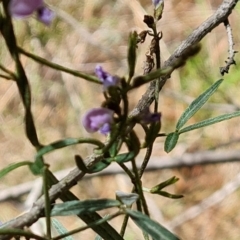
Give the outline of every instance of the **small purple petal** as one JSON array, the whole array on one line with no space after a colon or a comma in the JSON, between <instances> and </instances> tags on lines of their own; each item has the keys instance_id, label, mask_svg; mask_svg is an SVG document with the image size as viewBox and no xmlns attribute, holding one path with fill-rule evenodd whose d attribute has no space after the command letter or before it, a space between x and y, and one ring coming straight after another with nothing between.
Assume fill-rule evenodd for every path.
<instances>
[{"instance_id":1,"label":"small purple petal","mask_svg":"<svg viewBox=\"0 0 240 240\"><path fill-rule=\"evenodd\" d=\"M155 8L158 8L156 7L160 6L160 3L161 5L164 0L152 0L152 2Z\"/></svg>"},{"instance_id":2,"label":"small purple petal","mask_svg":"<svg viewBox=\"0 0 240 240\"><path fill-rule=\"evenodd\" d=\"M99 79L103 82L108 76L109 74L103 70L103 68L99 65L97 65L95 69L95 73Z\"/></svg>"},{"instance_id":3,"label":"small purple petal","mask_svg":"<svg viewBox=\"0 0 240 240\"><path fill-rule=\"evenodd\" d=\"M114 112L113 111L106 108L94 108L90 110L83 116L82 123L87 132L94 132L98 131L104 134L106 134L110 132L110 126L112 122L113 124L113 116Z\"/></svg>"},{"instance_id":4,"label":"small purple petal","mask_svg":"<svg viewBox=\"0 0 240 240\"><path fill-rule=\"evenodd\" d=\"M35 11L42 6L43 6L43 0L11 0L9 4L9 13L14 17L18 18L22 18L26 17L30 15Z\"/></svg>"},{"instance_id":5,"label":"small purple petal","mask_svg":"<svg viewBox=\"0 0 240 240\"><path fill-rule=\"evenodd\" d=\"M97 76L100 80L101 81L102 81L104 88L105 91L108 87L112 86L116 86L117 85L119 81L118 77L110 75L110 74L103 70L103 68L99 65L97 65L95 69L95 72Z\"/></svg>"},{"instance_id":6,"label":"small purple petal","mask_svg":"<svg viewBox=\"0 0 240 240\"><path fill-rule=\"evenodd\" d=\"M38 20L45 24L46 25L50 25L50 24L52 21L54 17L54 12L48 8L46 7L42 7L37 10Z\"/></svg>"},{"instance_id":7,"label":"small purple petal","mask_svg":"<svg viewBox=\"0 0 240 240\"><path fill-rule=\"evenodd\" d=\"M111 127L112 126L108 123L105 123L99 130L100 133L106 135L109 133L110 133Z\"/></svg>"}]
</instances>

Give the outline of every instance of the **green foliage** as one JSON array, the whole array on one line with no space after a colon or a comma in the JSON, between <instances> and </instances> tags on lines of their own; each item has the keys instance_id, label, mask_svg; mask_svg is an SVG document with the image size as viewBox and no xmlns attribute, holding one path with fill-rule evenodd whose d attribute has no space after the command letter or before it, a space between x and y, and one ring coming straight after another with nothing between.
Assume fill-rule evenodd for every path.
<instances>
[{"instance_id":1,"label":"green foliage","mask_svg":"<svg viewBox=\"0 0 240 240\"><path fill-rule=\"evenodd\" d=\"M51 221L53 226L60 235L62 235L68 233L68 231L57 219L53 218L51 218ZM75 240L70 236L62 238L64 240Z\"/></svg>"},{"instance_id":2,"label":"green foliage","mask_svg":"<svg viewBox=\"0 0 240 240\"><path fill-rule=\"evenodd\" d=\"M178 240L179 238L177 237L172 233L155 221L151 220L148 216L145 215L140 212L135 211L126 209L126 212L129 216L135 223L140 228L145 232L149 234L153 239L160 240Z\"/></svg>"},{"instance_id":3,"label":"green foliage","mask_svg":"<svg viewBox=\"0 0 240 240\"><path fill-rule=\"evenodd\" d=\"M240 116L240 111L238 111L233 113L221 115L213 118L207 119L192 125L188 126L184 128L179 131L179 134L190 131L200 128L208 126L213 124L218 123L222 121L228 120L233 118L238 117Z\"/></svg>"},{"instance_id":4,"label":"green foliage","mask_svg":"<svg viewBox=\"0 0 240 240\"><path fill-rule=\"evenodd\" d=\"M221 115L213 118L207 119L192 125L182 128L189 119L202 107L223 81L224 80L219 80L215 83L192 102L180 117L176 125L176 131L168 134L165 142L164 149L167 153L173 150L177 143L179 138L179 135L185 132L191 131L200 128L208 126L222 121L231 119L232 118L240 116L240 111L235 112L233 113Z\"/></svg>"},{"instance_id":5,"label":"green foliage","mask_svg":"<svg viewBox=\"0 0 240 240\"><path fill-rule=\"evenodd\" d=\"M24 162L13 163L4 168L0 170L0 178L4 177L6 175L10 172L20 167L24 166L28 165L26 166L31 166L32 164L32 162L26 161L22 161Z\"/></svg>"},{"instance_id":6,"label":"green foliage","mask_svg":"<svg viewBox=\"0 0 240 240\"><path fill-rule=\"evenodd\" d=\"M202 107L213 94L218 88L223 81L223 79L219 80L215 83L208 89L192 102L188 107L183 113L180 117L177 123L176 128L177 131L184 126L187 121Z\"/></svg>"},{"instance_id":7,"label":"green foliage","mask_svg":"<svg viewBox=\"0 0 240 240\"><path fill-rule=\"evenodd\" d=\"M165 191L162 191L162 189L168 186L176 183L179 179L180 178L173 177L155 186L150 189L150 193L155 194L156 194L169 198L176 199L184 197L182 196L184 195L179 195L171 194Z\"/></svg>"},{"instance_id":8,"label":"green foliage","mask_svg":"<svg viewBox=\"0 0 240 240\"><path fill-rule=\"evenodd\" d=\"M94 200L76 201L70 201L59 204L55 204L52 209L51 212L51 216L63 216L74 215L78 215L86 213L98 211L109 208L115 207L119 207L121 204L120 202L116 200L104 199L92 199Z\"/></svg>"},{"instance_id":9,"label":"green foliage","mask_svg":"<svg viewBox=\"0 0 240 240\"><path fill-rule=\"evenodd\" d=\"M199 62L204 65L202 55L189 63L188 58L200 51L201 46L197 43L184 49L184 52L170 58L167 67L160 67L161 53L159 42L162 36L161 32L157 30L157 22L161 19L164 8L163 1L159 1L159 5L152 9L152 15L144 15L147 30L144 29L142 39L136 31L129 34L127 58L126 63L128 67L127 76L117 76L113 73L102 71L102 78L82 71L72 69L53 62L30 52L19 46L8 5L9 1L0 1L0 30L12 62L14 66L9 69L0 62L0 77L9 80L13 80L18 89L23 106L24 114L23 118L27 138L35 150L34 160L14 163L0 170L0 178L12 171L22 166L29 166L31 173L35 175L40 175L43 179L44 198L40 198L32 210L38 209L33 219L16 222L16 229L8 229L8 223L0 225L0 235L8 235L16 238L22 236L35 239L63 239L69 240L73 239L70 235L91 228L98 234L96 239L117 240L123 240L128 218L132 219L142 231L145 239L149 239L148 234L155 240L175 240L180 239L160 224L150 218L147 204L143 191L141 178L150 160L153 149L153 145L157 137L166 135L165 133L161 133L161 121L150 119L155 116L159 116L157 99L162 88L173 71L186 63L191 66L186 75L192 79L196 78L209 83L215 78L206 78L207 73L205 69L199 73ZM104 141L93 138L77 137L64 137L57 141L44 145L40 141L36 127L33 112L31 90L30 83L34 85L34 81L29 81L30 74L26 74L21 55L34 61L39 64L39 72L45 71L44 66L56 70L56 76L61 76L60 71L78 78L81 86L82 81L98 85L103 85L103 98L101 102L94 96L94 108L106 108L112 117L109 121L107 127L103 116L90 116L88 133L104 127L106 137ZM116 162L126 173L133 185L132 192L128 193L116 191L117 200L107 199L89 199L81 201L69 190L74 185L85 175L100 172L107 168L112 162ZM167 135L164 148L166 152L170 152L178 142L180 134L240 116L240 111L207 119L185 127L186 123L195 115L218 89L223 80L221 79L216 82L192 102L182 114L176 124L175 130ZM59 182L51 171L45 159L46 154L69 146L86 144L95 146L91 155L85 158L83 152L70 154L68 158L75 156L76 169ZM179 178L173 177L152 187L148 192L172 199L177 199L184 196L170 193L162 189L177 182ZM57 220L51 216L69 216L76 215L84 221L86 225L69 231ZM39 218L45 216L47 232L44 238L29 232L17 229L30 225ZM133 112L139 112L131 117L132 102L129 96L130 91L134 92L137 88L150 82L150 87ZM53 39L43 27L39 27L37 22L35 32L27 24L30 35L39 40L39 44L43 49ZM139 43L144 43L149 36L150 43L145 54L144 71L139 74L136 67ZM120 233L107 222L124 213L125 219ZM100 39L88 41L97 48L101 48L113 58L118 57L116 53L109 51L112 46L104 48L100 45L104 37L99 35ZM104 6L100 5L96 9L91 20L93 24L91 26L100 32L102 25L98 20L98 12ZM102 217L96 212L116 207L117 212ZM143 148L147 149L139 169L136 159L139 160L138 155ZM62 15L77 28L79 23L70 14ZM51 223L60 235L55 238L51 237ZM139 137L136 131L136 124L143 128L144 136ZM54 28L58 28L55 35L59 33L58 25L63 25L59 18L55 23ZM101 54L94 54L94 63L102 59ZM150 113L149 107L155 99L154 112ZM117 41L113 33L107 42ZM85 55L88 61L91 57L86 49ZM64 203L54 203L59 197ZM150 117L146 120L147 114L145 110L149 110ZM111 85L116 79L120 80L115 85ZM77 131L73 135L84 135ZM186 88L191 88L191 84L187 83ZM81 33L81 37L84 36L89 40L88 36ZM137 211L130 209L136 205ZM64 128L64 133L68 133ZM84 85L84 94L86 90ZM109 81L107 85L105 81Z\"/></svg>"},{"instance_id":10,"label":"green foliage","mask_svg":"<svg viewBox=\"0 0 240 240\"><path fill-rule=\"evenodd\" d=\"M173 133L169 133L167 136L166 141L165 139L164 149L167 153L171 151L176 145L178 141L179 137L179 133L177 132L171 132Z\"/></svg>"}]
</instances>

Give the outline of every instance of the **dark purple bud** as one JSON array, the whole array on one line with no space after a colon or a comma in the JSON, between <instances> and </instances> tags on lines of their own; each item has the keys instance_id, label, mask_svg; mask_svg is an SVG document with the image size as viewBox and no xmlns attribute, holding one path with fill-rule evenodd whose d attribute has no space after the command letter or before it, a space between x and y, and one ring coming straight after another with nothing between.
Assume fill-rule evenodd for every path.
<instances>
[{"instance_id":1,"label":"dark purple bud","mask_svg":"<svg viewBox=\"0 0 240 240\"><path fill-rule=\"evenodd\" d=\"M151 113L149 109L150 108L147 108L138 116L140 123L144 124L148 124L156 122L159 122L161 119L161 113Z\"/></svg>"},{"instance_id":2,"label":"dark purple bud","mask_svg":"<svg viewBox=\"0 0 240 240\"><path fill-rule=\"evenodd\" d=\"M103 70L103 68L99 65L97 65L95 69L95 72L97 76L100 80L101 81L102 81L104 89L105 91L108 87L112 86L116 86L119 82L119 78L115 76L110 75L110 74Z\"/></svg>"},{"instance_id":3,"label":"dark purple bud","mask_svg":"<svg viewBox=\"0 0 240 240\"><path fill-rule=\"evenodd\" d=\"M46 25L50 25L50 24L52 21L54 17L54 12L48 8L46 7L42 7L37 10L37 14L38 20L45 24Z\"/></svg>"},{"instance_id":4,"label":"dark purple bud","mask_svg":"<svg viewBox=\"0 0 240 240\"><path fill-rule=\"evenodd\" d=\"M82 123L87 132L94 132L98 131L103 134L105 135L109 133L111 129L111 125L113 122L113 116L114 112L113 111L106 108L94 108L90 110L83 116Z\"/></svg>"}]
</instances>

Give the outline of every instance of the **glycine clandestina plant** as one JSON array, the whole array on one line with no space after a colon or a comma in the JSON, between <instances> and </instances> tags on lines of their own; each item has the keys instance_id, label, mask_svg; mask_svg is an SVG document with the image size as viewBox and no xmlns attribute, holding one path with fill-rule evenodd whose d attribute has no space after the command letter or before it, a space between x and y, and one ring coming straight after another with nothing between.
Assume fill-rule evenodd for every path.
<instances>
[{"instance_id":1,"label":"glycine clandestina plant","mask_svg":"<svg viewBox=\"0 0 240 240\"><path fill-rule=\"evenodd\" d=\"M16 82L25 110L24 120L27 138L37 151L33 161L25 161L10 165L0 171L0 177L19 167L27 165L34 175L42 175L44 196L38 200L29 212L12 221L1 224L0 229L0 239L22 236L28 239L73 239L69 236L90 228L98 234L97 239L116 240L122 240L130 217L142 231L145 239L166 240L180 239L160 224L151 219L144 193L156 194L173 199L181 198L183 196L169 193L162 189L177 182L179 178L173 177L148 189L142 186L141 178L151 158L151 154L156 138L166 136L165 151L170 152L177 144L180 134L202 127L235 117L240 116L240 111L216 117L185 127L186 122L196 113L219 87L223 80L217 81L192 102L179 118L174 132L167 134L161 132L161 121L165 116L159 112L158 98L162 87L175 69L184 65L188 58L196 54L200 49L199 42L204 35L199 33L199 37L187 43L161 67L160 54L160 42L163 34L157 30L157 24L163 16L164 0L153 0L153 14L144 16L143 20L146 25L146 29L139 33L135 32L130 33L127 59L128 65L128 72L125 77L117 76L106 71L101 65L97 65L95 69L96 76L73 70L49 61L26 51L19 46L12 22L12 18L24 18L36 13L39 21L47 25L53 21L54 14L42 0L2 0L0 12L0 31L10 54L15 64L15 71L11 71L1 64L0 69L5 73L1 76ZM38 137L31 109L31 93L28 79L20 59L21 54L26 56L41 64L45 65L56 70L65 72L102 86L104 101L100 104L96 104L86 112L80 121L87 132L98 132L106 136L106 141L102 142L93 138L67 138L45 145L41 143ZM84 175L99 172L108 167L113 162L117 163L130 179L133 184L132 193L124 193L116 190L116 199L89 199L82 201L69 191ZM71 172L68 176L59 182L50 170L49 165L45 162L44 155L55 150L77 144L90 144L95 146L93 153L85 162L80 155L75 154L76 169ZM85 222L86 226L82 226L71 231L67 231L53 216L68 216L76 215ZM150 83L150 93L146 92L139 104L131 113L128 94L140 86ZM136 75L137 50L144 44L147 37L151 37L151 43L147 52L142 75ZM43 237L23 229L36 221L41 217L46 217L46 235ZM126 216L119 232L107 222L120 215ZM140 150L145 148L147 149L145 157L140 167L137 166L136 159ZM141 142L135 130L135 125L140 125L145 132L145 140ZM102 217L96 212L113 207L115 212L106 216ZM60 235L52 238L51 222ZM226 11L225 18L218 19L218 24L224 22L227 26L226 19L230 13ZM205 24L207 31L202 30L205 35L215 26ZM150 105L154 101L154 110L150 111ZM54 203L59 197L64 203ZM230 10L235 6L233 0L233 4L228 6ZM232 60L225 70L229 70ZM132 210L133 205L136 205L136 210ZM127 149L124 153L122 149ZM127 161L131 165L126 165Z\"/></svg>"}]
</instances>

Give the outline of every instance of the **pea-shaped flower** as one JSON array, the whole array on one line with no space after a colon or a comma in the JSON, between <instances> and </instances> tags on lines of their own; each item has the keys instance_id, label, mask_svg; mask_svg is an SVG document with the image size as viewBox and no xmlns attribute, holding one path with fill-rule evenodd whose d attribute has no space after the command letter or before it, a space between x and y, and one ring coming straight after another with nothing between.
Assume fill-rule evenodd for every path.
<instances>
[{"instance_id":1,"label":"pea-shaped flower","mask_svg":"<svg viewBox=\"0 0 240 240\"><path fill-rule=\"evenodd\" d=\"M104 91L105 89L106 91L108 87L112 86L116 86L118 84L119 80L119 78L115 76L110 75L108 72L104 71L102 67L99 65L97 65L95 69L95 72L97 76L103 84Z\"/></svg>"},{"instance_id":2,"label":"pea-shaped flower","mask_svg":"<svg viewBox=\"0 0 240 240\"><path fill-rule=\"evenodd\" d=\"M10 0L9 5L9 12L11 15L12 16L16 18L24 18L29 16L35 12L37 12L37 16L38 20L42 22L47 25L49 25L51 22L54 16L54 13L48 8L44 6L44 4L43 0Z\"/></svg>"},{"instance_id":3,"label":"pea-shaped flower","mask_svg":"<svg viewBox=\"0 0 240 240\"><path fill-rule=\"evenodd\" d=\"M91 132L89 133L99 131L100 133L105 134L105 135L109 133L111 129L111 125L113 122L113 116L114 112L112 110L105 108L94 108L90 110L83 116L82 123L87 132Z\"/></svg>"}]
</instances>

